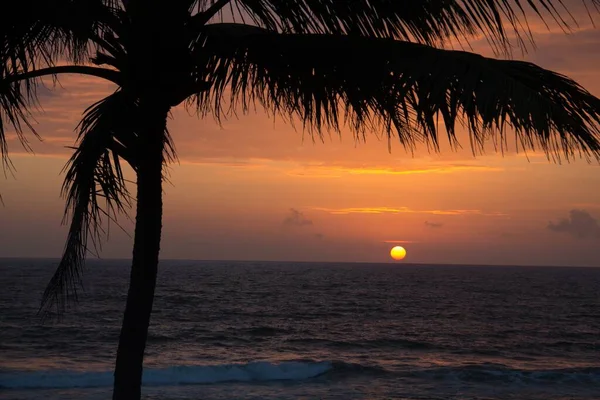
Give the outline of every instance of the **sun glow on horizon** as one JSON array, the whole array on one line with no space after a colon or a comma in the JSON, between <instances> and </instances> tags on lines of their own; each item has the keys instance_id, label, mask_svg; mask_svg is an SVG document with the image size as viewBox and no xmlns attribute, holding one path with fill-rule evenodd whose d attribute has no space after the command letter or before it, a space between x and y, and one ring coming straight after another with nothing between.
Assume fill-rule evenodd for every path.
<instances>
[{"instance_id":1,"label":"sun glow on horizon","mask_svg":"<svg viewBox=\"0 0 600 400\"><path fill-rule=\"evenodd\" d=\"M390 254L393 259L398 261L403 259L405 258L407 253L405 249L401 246L396 246L391 249Z\"/></svg>"}]
</instances>

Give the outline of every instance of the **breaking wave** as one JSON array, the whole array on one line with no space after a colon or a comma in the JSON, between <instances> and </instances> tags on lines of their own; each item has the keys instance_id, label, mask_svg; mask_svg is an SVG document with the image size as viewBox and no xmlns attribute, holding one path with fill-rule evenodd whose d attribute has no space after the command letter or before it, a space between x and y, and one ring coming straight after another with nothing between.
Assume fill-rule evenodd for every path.
<instances>
[{"instance_id":1,"label":"breaking wave","mask_svg":"<svg viewBox=\"0 0 600 400\"><path fill-rule=\"evenodd\" d=\"M208 366L177 366L160 369L145 368L143 378L143 386L168 386L172 385L205 384L233 381L264 381L287 380L304 380L324 374L332 368L332 362L310 362L291 361L282 363L254 362L244 364L233 364ZM75 388L104 387L113 385L113 372L37 371L31 372L0 372L0 388L11 389L56 388Z\"/></svg>"}]
</instances>

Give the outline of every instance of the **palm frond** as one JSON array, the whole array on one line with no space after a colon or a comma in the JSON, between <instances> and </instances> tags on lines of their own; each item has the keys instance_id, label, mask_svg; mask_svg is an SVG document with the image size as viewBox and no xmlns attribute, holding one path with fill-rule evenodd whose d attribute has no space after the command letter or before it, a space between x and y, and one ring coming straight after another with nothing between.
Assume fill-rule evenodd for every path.
<instances>
[{"instance_id":1,"label":"palm frond","mask_svg":"<svg viewBox=\"0 0 600 400\"><path fill-rule=\"evenodd\" d=\"M13 128L23 146L29 150L29 146L25 133L24 126L38 138L40 138L30 121L31 115L30 109L35 105L35 85L30 85L20 82L8 83L0 70L0 156L4 168L10 169L11 165L8 156L8 144L6 138L6 133L8 129Z\"/></svg>"},{"instance_id":2,"label":"palm frond","mask_svg":"<svg viewBox=\"0 0 600 400\"><path fill-rule=\"evenodd\" d=\"M43 295L41 310L46 315L54 305L58 313L63 312L69 302L77 299L77 289L81 281L81 276L88 247L88 239L92 240L94 248L101 242L103 231L103 220L107 218L112 219L119 213L125 212L130 203L130 197L120 163L120 157L133 161L133 147L135 140L135 131L126 115L136 106L123 92L118 91L87 109L79 127L79 145L65 168L66 172L62 192L66 199L65 219L72 217L64 252L57 269Z\"/></svg>"},{"instance_id":3,"label":"palm frond","mask_svg":"<svg viewBox=\"0 0 600 400\"><path fill-rule=\"evenodd\" d=\"M74 63L86 62L89 56L93 40L106 32L112 31L118 23L116 15L119 9L115 1L105 0L89 0L85 1L71 0L29 0L14 3L11 7L11 11L0 14L0 37L1 43L0 54L10 58L4 61L13 68L27 69L36 66L52 66L59 60Z\"/></svg>"},{"instance_id":4,"label":"palm frond","mask_svg":"<svg viewBox=\"0 0 600 400\"><path fill-rule=\"evenodd\" d=\"M256 27L232 24L207 26L205 40L199 54L200 66L209 65L206 70L199 69L199 80L213 82L213 90L196 95L194 99L200 113L212 113L218 118L225 112L239 108L245 111L254 104L260 104L266 109L283 115L300 118L306 126L319 134L325 129L339 130L342 123L348 123L356 135L363 136L366 132L384 129L388 136L396 135L404 146L412 148L423 141L438 150L440 130L438 122L440 117L452 144L457 145L456 123L464 123L469 131L472 147L480 150L489 138L498 139L504 149L509 127L515 132L520 145L529 149L538 145L551 155L562 154L568 158L577 155L600 157L600 101L571 79L526 62L493 59L467 52L442 50L423 45L388 39L325 35L291 35L273 34Z\"/></svg>"},{"instance_id":5,"label":"palm frond","mask_svg":"<svg viewBox=\"0 0 600 400\"><path fill-rule=\"evenodd\" d=\"M31 107L36 103L36 86L40 83L38 75L16 82L14 77L24 75L32 71L54 66L59 62L68 62L74 64L80 64L87 61L91 53L95 39L112 29L113 25L118 22L115 18L116 6L115 0L91 0L87 1L65 0L30 0L11 3L10 11L0 13L0 153L6 166L7 162L6 124L13 126L22 142L26 145L23 126L32 128L29 120Z\"/></svg>"},{"instance_id":6,"label":"palm frond","mask_svg":"<svg viewBox=\"0 0 600 400\"><path fill-rule=\"evenodd\" d=\"M572 25L576 24L562 0L354 0L230 0L229 5L230 12L238 15L239 20L234 22L250 23L278 33L349 34L400 39L431 45L437 44L451 38L462 40L477 34L483 34L500 49L507 49L507 39L509 34L515 34L521 45L525 44L524 38L530 34L526 13L537 15L543 21L553 19L561 26L567 29ZM209 9L218 0L199 0L200 6L203 10ZM580 0L586 4L600 5L600 0Z\"/></svg>"},{"instance_id":7,"label":"palm frond","mask_svg":"<svg viewBox=\"0 0 600 400\"><path fill-rule=\"evenodd\" d=\"M118 214L126 214L131 205L131 198L121 165L121 160L125 160L135 171L139 162L138 145L138 127L142 117L138 101L122 90L119 90L87 109L79 125L78 146L65 167L66 173L62 189L63 194L66 198L65 221L71 218L67 241L61 260L43 295L40 311L44 317L51 315L53 306L59 316L71 303L76 302L87 251L97 251L106 235L103 225L104 221L116 222ZM164 132L165 162L174 161L175 153L169 133Z\"/></svg>"}]
</instances>

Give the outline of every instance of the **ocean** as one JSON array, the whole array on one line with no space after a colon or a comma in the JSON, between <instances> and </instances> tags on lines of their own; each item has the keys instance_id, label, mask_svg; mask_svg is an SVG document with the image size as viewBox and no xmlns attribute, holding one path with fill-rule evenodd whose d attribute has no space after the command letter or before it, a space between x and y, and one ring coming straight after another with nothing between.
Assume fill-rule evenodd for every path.
<instances>
[{"instance_id":1,"label":"ocean","mask_svg":"<svg viewBox=\"0 0 600 400\"><path fill-rule=\"evenodd\" d=\"M456 266L427 265L196 261L162 261L145 359L143 396L147 399L420 399L515 399L564 400L600 398L600 269L583 268ZM112 372L127 289L128 261L90 261L84 277L86 290L77 308L69 311L61 321L42 325L36 314L41 294L54 269L55 260L0 260L0 399L110 399Z\"/></svg>"}]
</instances>

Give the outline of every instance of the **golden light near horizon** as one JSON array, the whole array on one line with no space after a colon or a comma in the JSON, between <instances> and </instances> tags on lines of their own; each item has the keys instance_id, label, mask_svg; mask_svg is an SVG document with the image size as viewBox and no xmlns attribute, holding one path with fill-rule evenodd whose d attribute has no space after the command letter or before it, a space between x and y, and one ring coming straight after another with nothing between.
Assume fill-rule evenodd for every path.
<instances>
[{"instance_id":1,"label":"golden light near horizon","mask_svg":"<svg viewBox=\"0 0 600 400\"><path fill-rule=\"evenodd\" d=\"M401 246L396 246L391 249L390 253L391 257L395 260L401 260L405 258L407 253L405 249Z\"/></svg>"}]
</instances>

